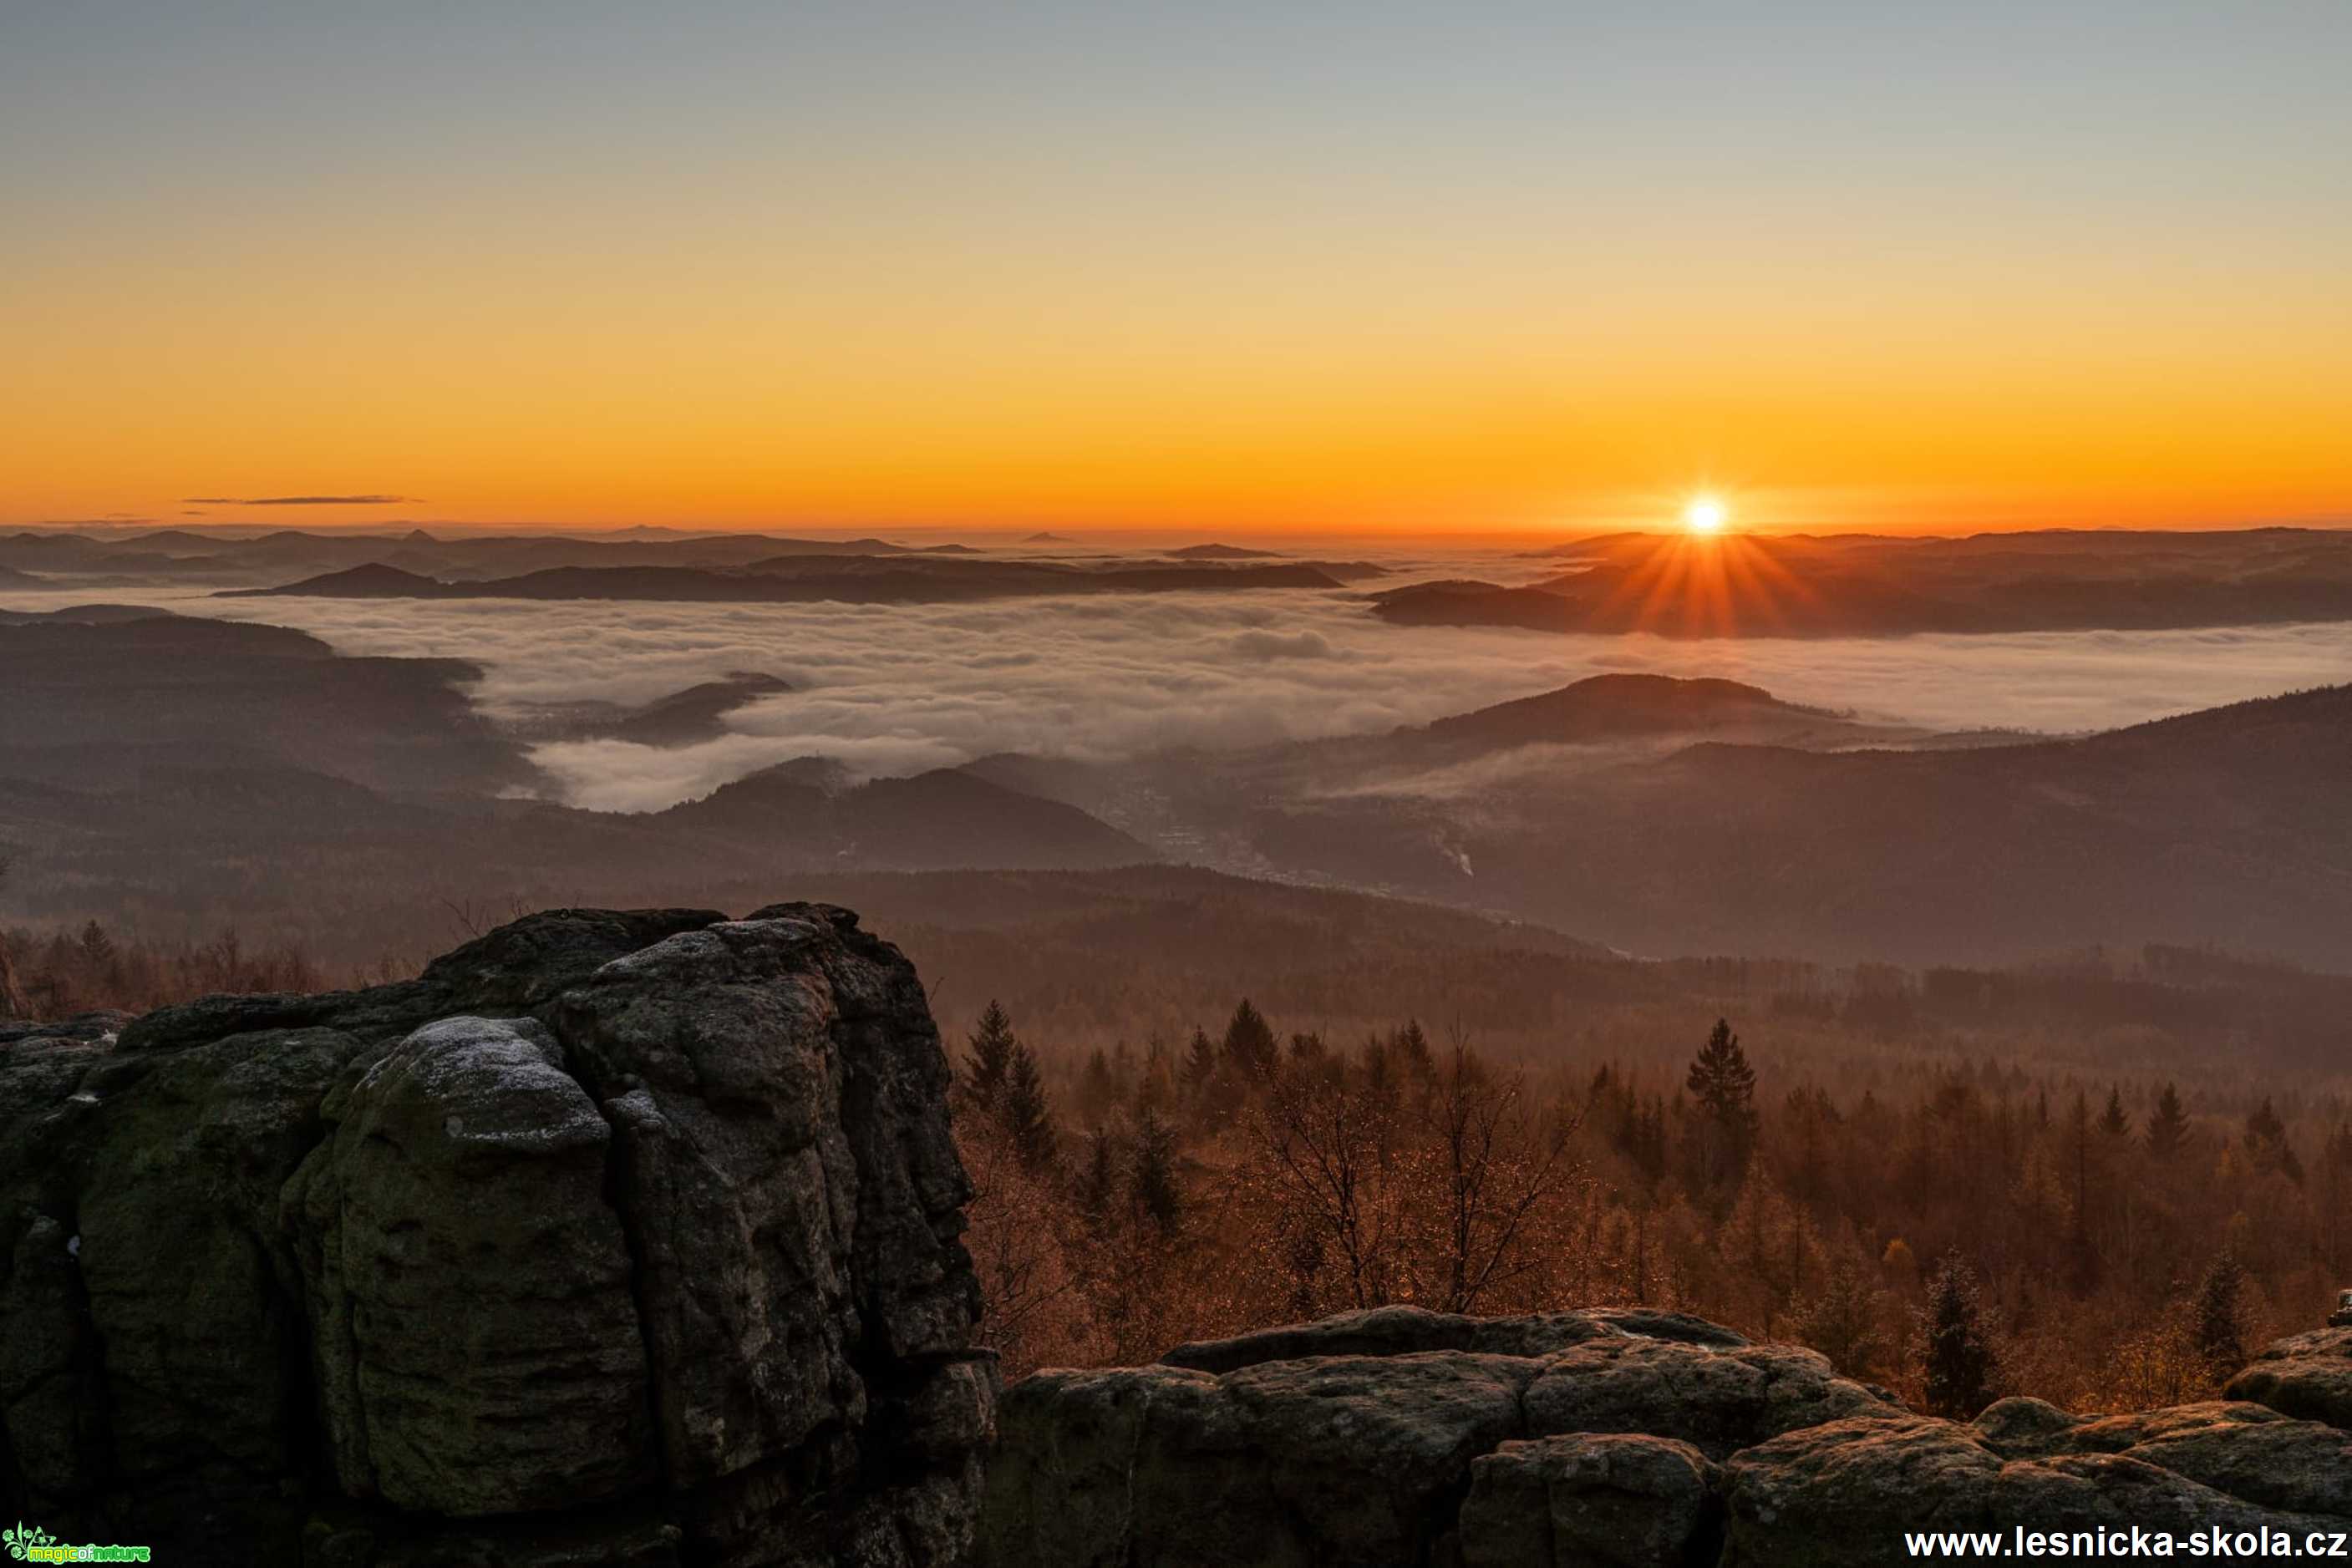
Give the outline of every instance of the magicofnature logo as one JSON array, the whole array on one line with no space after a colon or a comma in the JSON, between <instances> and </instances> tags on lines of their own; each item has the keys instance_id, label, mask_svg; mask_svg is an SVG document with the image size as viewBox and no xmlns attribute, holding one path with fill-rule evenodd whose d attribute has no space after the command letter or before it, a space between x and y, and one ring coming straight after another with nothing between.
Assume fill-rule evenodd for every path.
<instances>
[{"instance_id":1,"label":"magicofnature logo","mask_svg":"<svg viewBox=\"0 0 2352 1568\"><path fill-rule=\"evenodd\" d=\"M116 1562L150 1562L152 1550L145 1546L99 1545L91 1542L77 1546L62 1542L39 1526L28 1526L20 1521L0 1533L0 1542L13 1561L44 1563Z\"/></svg>"}]
</instances>

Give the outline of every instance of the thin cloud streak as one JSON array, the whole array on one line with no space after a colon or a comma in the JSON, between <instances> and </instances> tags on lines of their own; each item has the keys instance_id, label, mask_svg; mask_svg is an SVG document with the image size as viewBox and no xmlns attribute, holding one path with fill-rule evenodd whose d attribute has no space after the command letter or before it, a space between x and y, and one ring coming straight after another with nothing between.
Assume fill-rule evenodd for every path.
<instances>
[{"instance_id":1,"label":"thin cloud streak","mask_svg":"<svg viewBox=\"0 0 2352 1568\"><path fill-rule=\"evenodd\" d=\"M205 506L286 507L366 506L416 503L421 497L392 494L357 494L352 495L295 496L254 497L183 497L183 504Z\"/></svg>"}]
</instances>

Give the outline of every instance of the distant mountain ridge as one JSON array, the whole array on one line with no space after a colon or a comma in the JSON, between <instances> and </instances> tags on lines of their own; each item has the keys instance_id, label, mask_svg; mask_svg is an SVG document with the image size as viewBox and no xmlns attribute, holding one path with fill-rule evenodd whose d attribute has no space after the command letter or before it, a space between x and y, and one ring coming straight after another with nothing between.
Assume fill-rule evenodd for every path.
<instances>
[{"instance_id":1,"label":"distant mountain ridge","mask_svg":"<svg viewBox=\"0 0 2352 1568\"><path fill-rule=\"evenodd\" d=\"M1539 774L1505 781L1454 808L1441 801L1363 795L1275 802L1246 812L1245 840L1268 863L1357 885L1456 899L1597 934L1644 952L1766 951L1924 962L2005 958L2100 943L2213 944L2352 967L2352 822L2343 781L2352 778L2352 685L2269 698L2084 737L1946 749L1808 749L1692 736L1695 744L1548 781Z\"/></svg>"},{"instance_id":2,"label":"distant mountain ridge","mask_svg":"<svg viewBox=\"0 0 2352 1568\"><path fill-rule=\"evenodd\" d=\"M747 602L930 603L1035 595L1337 588L1340 580L1311 565L1114 565L1088 568L1050 563L933 558L882 563L774 558L723 572L692 566L553 567L514 577L478 580L441 580L382 563L370 563L271 588L221 591L220 598L308 596L338 598L487 599Z\"/></svg>"},{"instance_id":3,"label":"distant mountain ridge","mask_svg":"<svg viewBox=\"0 0 2352 1568\"><path fill-rule=\"evenodd\" d=\"M1373 594L1373 613L1400 626L1497 626L1551 632L1614 634L1639 631L1672 637L1785 637L2155 629L2352 619L2352 530L2277 528L2191 535L2054 531L1948 539L1847 536L1727 536L1715 538L1625 534L1587 539L1552 552L1576 562L1572 570L1518 586L1473 580L1431 580Z\"/></svg>"}]
</instances>

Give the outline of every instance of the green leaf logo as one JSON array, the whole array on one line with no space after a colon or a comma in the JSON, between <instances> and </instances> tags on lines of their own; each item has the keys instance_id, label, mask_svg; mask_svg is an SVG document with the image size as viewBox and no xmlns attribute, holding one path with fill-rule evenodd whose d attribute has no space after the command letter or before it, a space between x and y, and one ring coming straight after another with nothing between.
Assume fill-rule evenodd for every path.
<instances>
[{"instance_id":1,"label":"green leaf logo","mask_svg":"<svg viewBox=\"0 0 2352 1568\"><path fill-rule=\"evenodd\" d=\"M28 1527L20 1521L12 1528L0 1532L0 1543L5 1543L11 1559L25 1561L33 1547L53 1544L56 1539L40 1527Z\"/></svg>"}]
</instances>

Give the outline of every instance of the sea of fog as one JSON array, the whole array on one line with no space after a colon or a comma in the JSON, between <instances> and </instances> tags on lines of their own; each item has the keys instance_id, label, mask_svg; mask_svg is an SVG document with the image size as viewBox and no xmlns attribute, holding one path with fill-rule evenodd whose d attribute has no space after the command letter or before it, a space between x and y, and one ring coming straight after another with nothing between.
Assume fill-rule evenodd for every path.
<instances>
[{"instance_id":1,"label":"sea of fog","mask_svg":"<svg viewBox=\"0 0 2352 1568\"><path fill-rule=\"evenodd\" d=\"M727 737L672 751L608 741L545 745L536 757L572 804L622 811L658 809L779 760L818 754L870 775L901 774L1014 749L1100 759L1171 746L1222 747L1380 731L1543 691L1601 672L1725 676L1759 685L1789 700L1948 729L2093 730L2352 677L2352 623L2157 632L1696 641L1391 626L1374 619L1357 593L1300 591L1100 596L920 606L212 599L190 591L0 593L0 608L43 609L100 598L301 627L347 653L464 657L487 672L476 699L492 715L583 697L637 703L737 669L773 673L799 689L732 714ZM1500 577L1495 561L1454 564Z\"/></svg>"}]
</instances>

